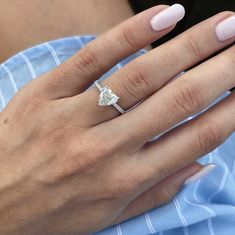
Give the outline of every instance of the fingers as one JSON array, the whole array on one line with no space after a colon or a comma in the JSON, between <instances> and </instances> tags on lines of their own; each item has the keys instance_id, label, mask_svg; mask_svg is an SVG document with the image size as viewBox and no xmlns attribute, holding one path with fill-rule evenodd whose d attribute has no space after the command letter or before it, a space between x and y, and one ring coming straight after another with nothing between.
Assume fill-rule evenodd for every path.
<instances>
[{"instance_id":1,"label":"fingers","mask_svg":"<svg viewBox=\"0 0 235 235\"><path fill-rule=\"evenodd\" d=\"M70 59L53 71L45 80L45 89L49 89L48 94L51 94L55 98L72 96L81 92L88 88L92 83L122 59L155 41L173 29L175 22L160 31L153 30L150 24L150 19L169 6L160 5L145 11L129 19L106 33L90 43ZM48 88L48 82L50 85Z\"/></svg>"},{"instance_id":2,"label":"fingers","mask_svg":"<svg viewBox=\"0 0 235 235\"><path fill-rule=\"evenodd\" d=\"M156 141L146 145L137 159L143 159L139 162L139 166L135 166L136 169L149 169L150 178L153 180L160 175L161 177L165 177L195 161L195 160L211 151L223 143L228 136L235 131L235 121L234 117L235 113L235 93L233 93L203 114L192 120L184 124L173 129L162 136Z\"/></svg>"},{"instance_id":3,"label":"fingers","mask_svg":"<svg viewBox=\"0 0 235 235\"><path fill-rule=\"evenodd\" d=\"M219 41L216 35L216 27L221 21L234 14L230 12L223 12L199 24L167 43L136 59L123 68L106 80L103 84L107 84L120 98L118 104L125 109L128 109L142 100L146 98L166 84L170 79L174 77L182 71L187 69L222 48L233 42L235 38ZM98 93L97 89L92 89L78 97L85 103L85 100L94 101L88 108L87 112L92 119L91 122L95 122L99 123L112 118L118 115L118 112L113 108L109 106L103 108L97 105Z\"/></svg>"},{"instance_id":4,"label":"fingers","mask_svg":"<svg viewBox=\"0 0 235 235\"><path fill-rule=\"evenodd\" d=\"M160 206L172 200L179 191L185 182L193 183L197 181L208 175L207 174L216 166L212 164L204 166L204 167L197 163L193 163L188 166L182 169L168 177L164 179L160 182L156 184L139 196L127 206L127 207L121 214L115 222L115 223L119 223L126 220L130 218L141 214L147 211Z\"/></svg>"},{"instance_id":5,"label":"fingers","mask_svg":"<svg viewBox=\"0 0 235 235\"><path fill-rule=\"evenodd\" d=\"M171 128L188 117L200 111L208 106L214 100L235 85L235 73L234 68L235 62L234 58L235 46L233 46L212 59L207 61L183 75L163 88L128 113L110 121L109 125L117 126L118 133L125 133L129 139L136 138L140 143L144 143L155 136L160 134ZM125 129L125 123L128 123L128 130Z\"/></svg>"}]
</instances>

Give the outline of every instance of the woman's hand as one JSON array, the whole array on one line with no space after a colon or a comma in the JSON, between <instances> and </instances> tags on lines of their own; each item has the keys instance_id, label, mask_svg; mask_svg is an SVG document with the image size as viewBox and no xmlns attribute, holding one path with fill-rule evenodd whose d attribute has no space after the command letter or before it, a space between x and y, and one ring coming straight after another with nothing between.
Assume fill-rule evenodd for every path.
<instances>
[{"instance_id":1,"label":"woman's hand","mask_svg":"<svg viewBox=\"0 0 235 235\"><path fill-rule=\"evenodd\" d=\"M193 114L207 107L212 101L235 85L235 71L234 46L190 70L179 78L169 83L170 79L219 50L231 44L234 40L234 26L228 32L228 24L234 23L234 18L219 23L234 14L230 12L224 12L213 17L187 31L169 42L136 59L104 81L120 98L118 104L126 110L143 100L140 104L123 115L119 116L117 110L110 106L102 107L98 105L99 92L96 88L86 89L105 72L120 60L169 32L183 15L183 9L177 5L170 9L171 13L170 17L165 13L152 20L153 29L149 21L168 6L158 6L148 10L132 18L96 39L61 66L37 79L21 90L0 115L0 234L9 235L48 234L53 235L88 234L144 212L167 201L175 194L186 178L200 170L201 166L193 162L223 142L235 129L235 94L231 95L199 117L173 129L150 143L150 139L166 131Z\"/></svg>"}]
</instances>

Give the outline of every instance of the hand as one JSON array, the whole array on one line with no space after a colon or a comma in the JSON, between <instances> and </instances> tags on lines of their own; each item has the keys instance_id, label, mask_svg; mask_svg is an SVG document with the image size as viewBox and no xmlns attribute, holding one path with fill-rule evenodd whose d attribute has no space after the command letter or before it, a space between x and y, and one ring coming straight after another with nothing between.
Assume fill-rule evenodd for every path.
<instances>
[{"instance_id":1,"label":"hand","mask_svg":"<svg viewBox=\"0 0 235 235\"><path fill-rule=\"evenodd\" d=\"M104 81L120 98L119 106L128 109L143 100L138 106L121 116L114 107L102 107L97 105L99 92L96 88L86 89L106 71L120 60L169 32L174 26L159 29L159 19L152 20L154 31L149 24L150 20L167 6L156 6L130 19L93 41L62 65L30 83L19 92L0 115L0 234L9 235L16 235L42 234L47 235L88 234L142 213L171 199L187 177L201 169L194 161L222 143L235 129L235 94L231 95L208 111L187 123L172 129L156 140L149 142L150 139L168 130L183 120L208 106L212 101L235 85L234 56L235 47L233 46L211 59L191 69L179 78L169 82L171 78L195 65L217 51L233 43L234 39L219 23L234 14L230 12L223 12L205 21L165 44L134 60Z\"/></svg>"}]
</instances>

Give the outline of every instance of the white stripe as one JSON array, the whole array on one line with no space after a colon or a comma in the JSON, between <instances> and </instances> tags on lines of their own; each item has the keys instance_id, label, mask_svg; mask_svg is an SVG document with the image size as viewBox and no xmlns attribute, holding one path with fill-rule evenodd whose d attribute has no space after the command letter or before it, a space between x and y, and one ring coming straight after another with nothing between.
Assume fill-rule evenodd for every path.
<instances>
[{"instance_id":1,"label":"white stripe","mask_svg":"<svg viewBox=\"0 0 235 235\"><path fill-rule=\"evenodd\" d=\"M2 91L0 89L0 96L2 104L3 109L6 105L6 104Z\"/></svg>"},{"instance_id":2,"label":"white stripe","mask_svg":"<svg viewBox=\"0 0 235 235\"><path fill-rule=\"evenodd\" d=\"M75 39L78 43L81 48L82 48L86 45L84 43L79 36L77 36L73 38L75 38Z\"/></svg>"},{"instance_id":3,"label":"white stripe","mask_svg":"<svg viewBox=\"0 0 235 235\"><path fill-rule=\"evenodd\" d=\"M47 42L48 43L44 43L44 44L48 49L51 53L54 59L57 66L59 66L61 63L58 56L57 56L56 52L52 46Z\"/></svg>"},{"instance_id":4,"label":"white stripe","mask_svg":"<svg viewBox=\"0 0 235 235\"><path fill-rule=\"evenodd\" d=\"M228 173L228 169L226 165L224 165L225 167L225 172L222 179L220 183L219 189L209 197L208 202L210 202L213 198L214 197L221 191L222 191L223 188L225 184ZM212 224L212 218L208 218L210 219L207 219L208 227L210 234L213 235L215 234L214 231ZM195 187L193 195L194 195L195 200L199 203L200 203L199 200L196 195L196 191L197 187ZM213 160L212 153L209 153L209 163L213 162ZM203 206L207 211L211 211L212 212L216 215L214 211L213 211L209 208L205 206ZM197 186L198 186L200 182L201 181L197 182ZM217 149L213 150L216 152L217 152Z\"/></svg>"},{"instance_id":5,"label":"white stripe","mask_svg":"<svg viewBox=\"0 0 235 235\"><path fill-rule=\"evenodd\" d=\"M186 221L186 220L181 212L181 209L178 201L175 197L173 201L175 206L180 219L184 227L188 226L187 222Z\"/></svg>"},{"instance_id":6,"label":"white stripe","mask_svg":"<svg viewBox=\"0 0 235 235\"><path fill-rule=\"evenodd\" d=\"M212 163L213 161L212 151L211 153L210 151L209 156L209 162L207 163Z\"/></svg>"},{"instance_id":7,"label":"white stripe","mask_svg":"<svg viewBox=\"0 0 235 235\"><path fill-rule=\"evenodd\" d=\"M208 222L209 231L211 235L215 235L214 230L212 224L212 218L210 218L209 217Z\"/></svg>"},{"instance_id":8,"label":"white stripe","mask_svg":"<svg viewBox=\"0 0 235 235\"><path fill-rule=\"evenodd\" d=\"M123 235L122 230L120 224L116 226L117 232L118 235Z\"/></svg>"},{"instance_id":9,"label":"white stripe","mask_svg":"<svg viewBox=\"0 0 235 235\"><path fill-rule=\"evenodd\" d=\"M146 212L145 215L146 222L151 233L152 234L156 233L156 230L154 228L150 218L149 212Z\"/></svg>"},{"instance_id":10,"label":"white stripe","mask_svg":"<svg viewBox=\"0 0 235 235\"><path fill-rule=\"evenodd\" d=\"M187 227L183 227L183 231L185 235L189 235Z\"/></svg>"},{"instance_id":11,"label":"white stripe","mask_svg":"<svg viewBox=\"0 0 235 235\"><path fill-rule=\"evenodd\" d=\"M14 79L11 73L7 67L3 64L0 65L3 67L3 68L7 73L11 82L13 88L15 92L16 94L18 90Z\"/></svg>"},{"instance_id":12,"label":"white stripe","mask_svg":"<svg viewBox=\"0 0 235 235\"><path fill-rule=\"evenodd\" d=\"M235 176L235 161L234 161L232 169L232 175Z\"/></svg>"},{"instance_id":13,"label":"white stripe","mask_svg":"<svg viewBox=\"0 0 235 235\"><path fill-rule=\"evenodd\" d=\"M224 168L225 172L220 183L218 190L216 191L209 197L208 202L211 202L212 199L223 190L227 177L229 173L229 171L226 165L224 163Z\"/></svg>"},{"instance_id":14,"label":"white stripe","mask_svg":"<svg viewBox=\"0 0 235 235\"><path fill-rule=\"evenodd\" d=\"M207 207L203 205L194 203L195 202L190 201L184 197L184 201L189 204L195 206L197 206L204 209L205 210L209 212L207 213L211 214L209 215L215 217L216 216L215 212L208 207Z\"/></svg>"},{"instance_id":15,"label":"white stripe","mask_svg":"<svg viewBox=\"0 0 235 235\"><path fill-rule=\"evenodd\" d=\"M229 171L226 165L224 164L225 173L224 174L220 183L219 189L209 197L208 202L211 202L212 199L223 190L227 177L229 173ZM208 221L208 225L210 232L211 235L215 235L215 234L212 224L212 218L209 218Z\"/></svg>"},{"instance_id":16,"label":"white stripe","mask_svg":"<svg viewBox=\"0 0 235 235\"><path fill-rule=\"evenodd\" d=\"M204 205L192 203L191 201L192 204L197 205L197 206L202 208L211 214L212 217L215 217L216 215L216 213L210 208ZM207 219L208 228L211 235L214 235L214 231L212 225L210 217L209 219ZM200 202L197 196L196 195L196 191L201 181L202 180L198 181L193 192L193 195L195 199L199 204ZM190 203L190 201L187 202ZM212 162L211 160L210 162Z\"/></svg>"},{"instance_id":17,"label":"white stripe","mask_svg":"<svg viewBox=\"0 0 235 235\"><path fill-rule=\"evenodd\" d=\"M195 200L199 203L200 203L200 202L196 194L198 188L200 183L201 183L201 180L200 180L197 182L196 183L195 187L193 191L193 196Z\"/></svg>"},{"instance_id":18,"label":"white stripe","mask_svg":"<svg viewBox=\"0 0 235 235\"><path fill-rule=\"evenodd\" d=\"M210 235L214 235L215 234L214 231L212 224L212 219L210 218L208 218L207 221L208 228ZM201 180L197 183L197 187L195 187L193 194L195 199L199 204L200 202L197 196L196 195L196 191L198 187L200 182L201 182ZM216 217L216 214L213 210L208 207L203 205L203 206L201 205L205 210L211 213L212 211L214 216L215 215ZM207 155L209 155L209 159L208 163L212 163L213 161L212 153L211 152Z\"/></svg>"},{"instance_id":19,"label":"white stripe","mask_svg":"<svg viewBox=\"0 0 235 235\"><path fill-rule=\"evenodd\" d=\"M34 69L31 63L26 55L22 52L19 53L22 58L23 58L27 65L31 74L32 78L35 79L37 77Z\"/></svg>"}]
</instances>

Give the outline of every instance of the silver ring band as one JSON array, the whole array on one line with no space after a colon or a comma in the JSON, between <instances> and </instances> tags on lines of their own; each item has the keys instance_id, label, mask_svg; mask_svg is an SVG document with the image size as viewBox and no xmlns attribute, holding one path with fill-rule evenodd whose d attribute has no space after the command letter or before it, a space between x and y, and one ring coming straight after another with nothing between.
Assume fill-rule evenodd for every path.
<instances>
[{"instance_id":1,"label":"silver ring band","mask_svg":"<svg viewBox=\"0 0 235 235\"><path fill-rule=\"evenodd\" d=\"M107 85L103 87L101 85L97 79L94 83L94 84L100 92L99 100L98 105L103 106L108 106L112 105L113 106L122 114L126 113L125 112L125 110L120 107L117 103L117 102L119 99L119 97L115 94L112 91Z\"/></svg>"}]
</instances>

